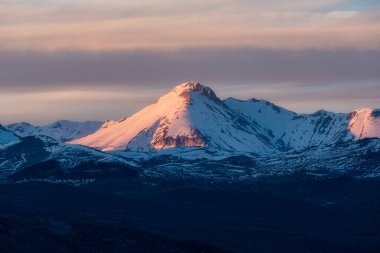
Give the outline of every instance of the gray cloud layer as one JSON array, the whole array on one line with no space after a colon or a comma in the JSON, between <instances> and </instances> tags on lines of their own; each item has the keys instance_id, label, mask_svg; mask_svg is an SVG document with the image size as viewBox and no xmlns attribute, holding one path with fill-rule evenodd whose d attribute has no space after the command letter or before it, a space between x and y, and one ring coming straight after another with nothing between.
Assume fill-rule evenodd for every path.
<instances>
[{"instance_id":1,"label":"gray cloud layer","mask_svg":"<svg viewBox=\"0 0 380 253\"><path fill-rule=\"evenodd\" d=\"M224 46L247 46L270 49L343 49L380 50L380 41L379 4L374 1L352 0L279 0L204 0L200 1L188 0L146 0L132 1L110 0L87 0L75 1L71 0L27 1L0 1L0 50L35 50L39 51L86 50L90 51L148 49L181 49L191 47Z\"/></svg>"},{"instance_id":2,"label":"gray cloud layer","mask_svg":"<svg viewBox=\"0 0 380 253\"><path fill-rule=\"evenodd\" d=\"M67 89L71 87L83 87L87 88L107 85L115 87L130 87L137 86L141 88L168 87L176 83L188 80L197 80L209 83L236 84L278 84L291 83L295 85L312 85L316 83L329 85L331 83L361 81L380 81L380 51L283 51L271 51L252 49L233 49L222 48L218 49L192 49L177 51L125 51L92 53L86 52L59 52L49 53L27 52L0 52L0 87L3 91L20 89L25 90L34 90L47 89L52 90Z\"/></svg>"}]
</instances>

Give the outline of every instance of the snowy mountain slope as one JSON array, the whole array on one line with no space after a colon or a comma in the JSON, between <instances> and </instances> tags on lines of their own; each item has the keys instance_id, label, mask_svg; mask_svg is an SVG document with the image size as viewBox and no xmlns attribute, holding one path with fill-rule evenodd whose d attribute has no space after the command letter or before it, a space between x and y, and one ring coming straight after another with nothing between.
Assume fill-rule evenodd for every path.
<instances>
[{"instance_id":1,"label":"snowy mountain slope","mask_svg":"<svg viewBox=\"0 0 380 253\"><path fill-rule=\"evenodd\" d=\"M169 180L171 178L201 178L214 181L238 181L255 179L260 176L283 175L291 175L297 173L303 173L320 176L349 175L356 177L380 177L380 139L368 139L310 148L301 152L297 151L292 151L269 155L258 155L241 152L209 152L208 148L184 147L177 149L167 149L155 151L150 153L115 151L105 153L82 146L60 143L47 137L31 137L21 138L20 142L0 151L0 179L9 178L13 180L36 179L60 180L65 179L85 180L113 176L131 176L131 169L140 173L142 180L152 177L158 177Z\"/></svg>"},{"instance_id":2,"label":"snowy mountain slope","mask_svg":"<svg viewBox=\"0 0 380 253\"><path fill-rule=\"evenodd\" d=\"M375 110L366 108L364 109L359 109L352 112L350 116L349 127L350 132L354 135L356 139L371 138L380 138L380 109Z\"/></svg>"},{"instance_id":3,"label":"snowy mountain slope","mask_svg":"<svg viewBox=\"0 0 380 253\"><path fill-rule=\"evenodd\" d=\"M276 151L267 140L266 136L262 135L260 127L252 124L229 108L219 99L211 89L194 82L189 82L177 86L151 105L137 113L107 128L103 128L93 134L71 142L77 144L93 147L104 151L113 150L131 150L140 151L159 150L172 147L193 146L229 150L235 150L259 153L272 153Z\"/></svg>"},{"instance_id":4,"label":"snowy mountain slope","mask_svg":"<svg viewBox=\"0 0 380 253\"><path fill-rule=\"evenodd\" d=\"M0 126L0 149L8 147L10 145L12 145L18 143L20 139L19 138L19 137L14 134L13 133L9 131L1 125Z\"/></svg>"},{"instance_id":5,"label":"snowy mountain slope","mask_svg":"<svg viewBox=\"0 0 380 253\"><path fill-rule=\"evenodd\" d=\"M181 151L167 150L158 151L153 155L145 155L140 161L143 168L143 175L150 177L156 177L168 179L173 178L196 178L209 179L213 181L236 181L251 180L261 176L274 176L299 174L319 176L332 176L347 175L362 178L372 177L370 178L380 177L380 139L364 139L353 142L343 142L331 145L310 148L301 152L296 150L270 155L259 155L243 153L229 153L217 152L213 154L208 153L206 149L188 148L181 148ZM114 151L126 157L137 155L129 152Z\"/></svg>"},{"instance_id":6,"label":"snowy mountain slope","mask_svg":"<svg viewBox=\"0 0 380 253\"><path fill-rule=\"evenodd\" d=\"M338 113L334 113L321 110L313 114L297 114L263 100L255 100L255 99L243 101L231 98L224 100L225 104L238 113L246 117L251 123L261 125L267 132L269 136L275 143L282 144L287 150L292 149L302 149L314 146L330 144L342 141L348 141L353 139L352 134L347 130L349 118L348 114Z\"/></svg>"},{"instance_id":7,"label":"snowy mountain slope","mask_svg":"<svg viewBox=\"0 0 380 253\"><path fill-rule=\"evenodd\" d=\"M91 178L96 177L99 173L103 176L118 171L122 173L129 168L136 168L135 164L128 159L102 152L91 148L63 143L46 136L28 136L26 137L21 137L17 143L0 150L0 179L4 179L12 175L18 174L18 178L62 178L78 176L82 178L90 177Z\"/></svg>"},{"instance_id":8,"label":"snowy mountain slope","mask_svg":"<svg viewBox=\"0 0 380 253\"><path fill-rule=\"evenodd\" d=\"M104 124L109 124L109 122L90 121L80 122L76 122L65 120L61 120L48 125L40 126L35 126L24 122L12 124L8 125L7 128L19 136L23 137L28 136L47 136L59 141L63 142L73 140L86 136L98 130Z\"/></svg>"}]
</instances>

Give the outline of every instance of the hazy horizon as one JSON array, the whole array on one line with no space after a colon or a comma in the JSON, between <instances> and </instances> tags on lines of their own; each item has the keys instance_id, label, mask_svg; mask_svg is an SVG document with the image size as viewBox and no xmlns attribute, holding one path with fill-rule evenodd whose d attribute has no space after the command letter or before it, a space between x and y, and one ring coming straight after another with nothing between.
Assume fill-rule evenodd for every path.
<instances>
[{"instance_id":1,"label":"hazy horizon","mask_svg":"<svg viewBox=\"0 0 380 253\"><path fill-rule=\"evenodd\" d=\"M140 103L136 103L134 106L131 101L131 107L124 110L125 108L121 106L122 101L123 93L117 94L121 101L114 101L116 105L120 105L114 107L118 110L113 111L113 117L103 118L98 118L99 113L95 111L94 114L90 114L89 118L78 116L80 117L75 118L75 113L72 113L74 117L70 117L70 111L66 117L60 118L45 118L41 121L34 118L30 118L30 120L25 120L4 122L0 122L0 124L8 124L21 122L25 122L37 125L43 125L47 124L52 123L58 120L69 120L82 122L83 121L96 121L115 120L119 120L123 118L128 117L155 102L159 97L153 97L152 94L154 95L158 92L156 91L145 99L143 98L144 94L140 94L136 97ZM294 105L286 107L279 103L277 103L272 100L265 99L265 98L245 96L237 97L227 95L232 90L228 87L221 87L224 88L224 95L222 96L219 95L218 90L211 88L216 92L217 96L223 100L227 98L232 97L236 99L246 100L251 99L262 99L266 100L291 111L298 113L304 113L308 114L313 113L319 110L324 110L336 112L341 113L348 113L353 111L359 108L365 108L365 106L357 107L347 111L342 111L332 110L325 107L320 107L312 108L308 110L296 110L300 107L296 105L299 103L303 104L307 102L301 101L294 101ZM171 89L171 88L164 90L160 96L163 95ZM99 98L93 98L95 101L95 103L100 102ZM100 108L94 105L93 104L93 108L97 110ZM141 101L145 101L145 104L141 106ZM282 101L281 100L281 95L279 95L278 100ZM378 109L380 108L369 107L374 109ZM54 101L54 96L50 98ZM202 83L203 85L208 86L207 84ZM110 110L113 108L105 108ZM102 95L107 96L106 93ZM125 111L129 112L127 115ZM307 100L307 97L303 98ZM130 104L127 101L126 104ZM251 92L247 92L248 94Z\"/></svg>"}]
</instances>

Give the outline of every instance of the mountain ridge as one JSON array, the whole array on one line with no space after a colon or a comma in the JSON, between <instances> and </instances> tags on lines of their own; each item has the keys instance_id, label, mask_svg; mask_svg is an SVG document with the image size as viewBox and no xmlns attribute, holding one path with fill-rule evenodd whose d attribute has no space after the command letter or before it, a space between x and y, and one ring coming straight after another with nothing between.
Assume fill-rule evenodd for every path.
<instances>
[{"instance_id":1,"label":"mountain ridge","mask_svg":"<svg viewBox=\"0 0 380 253\"><path fill-rule=\"evenodd\" d=\"M372 137L380 138L380 123L378 119L364 123L362 116L363 112L359 109L349 114L329 112L320 110L312 114L298 114L276 105L268 101L255 99L243 100L228 98L223 100L219 99L213 90L196 82L186 82L178 85L170 90L151 105L113 125L107 130L102 129L85 137L75 140L70 143L93 147L104 151L115 150L149 151L177 147L189 146L249 152L261 154L274 153L289 150L300 150L314 146L331 144L342 141L348 141ZM364 125L366 126L361 135L357 133ZM366 111L366 118L370 112Z\"/></svg>"},{"instance_id":2,"label":"mountain ridge","mask_svg":"<svg viewBox=\"0 0 380 253\"><path fill-rule=\"evenodd\" d=\"M88 135L94 132L103 126L110 123L106 122L96 121L87 121L79 122L67 120L61 120L48 124L39 126L24 122L15 123L7 125L6 128L21 137L32 136L36 136L41 135L50 137L58 141L64 142L69 141L83 137Z\"/></svg>"}]
</instances>

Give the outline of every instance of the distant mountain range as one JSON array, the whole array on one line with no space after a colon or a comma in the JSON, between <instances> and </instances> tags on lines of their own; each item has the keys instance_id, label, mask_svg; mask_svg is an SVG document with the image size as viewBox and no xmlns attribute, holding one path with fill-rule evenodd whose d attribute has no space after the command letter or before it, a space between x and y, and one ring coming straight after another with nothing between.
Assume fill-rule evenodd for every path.
<instances>
[{"instance_id":1,"label":"distant mountain range","mask_svg":"<svg viewBox=\"0 0 380 253\"><path fill-rule=\"evenodd\" d=\"M17 174L19 178L74 178L82 177L93 178L94 174L111 173L116 167L132 169L146 175L160 174L181 176L188 175L228 177L245 178L260 175L290 173L302 170L312 171L316 173L336 171L343 172L353 171L360 176L380 176L380 109L359 109L349 114L329 112L322 110L312 114L297 114L266 101L253 99L243 101L232 98L220 100L211 89L196 82L189 82L178 85L160 98L156 102L131 116L118 121L99 122L95 121L75 122L62 120L45 126L33 126L27 123L17 123L0 128L0 171L3 179ZM46 174L46 167L52 167L52 163L57 168ZM99 169L93 173L86 167L90 165Z\"/></svg>"},{"instance_id":2,"label":"distant mountain range","mask_svg":"<svg viewBox=\"0 0 380 253\"><path fill-rule=\"evenodd\" d=\"M99 129L105 122L95 121L76 122L65 120L61 120L48 125L40 126L35 126L25 122L16 123L5 126L9 130L21 137L32 136L47 136L52 138L58 141L65 142L77 139L88 135L93 133Z\"/></svg>"}]
</instances>

